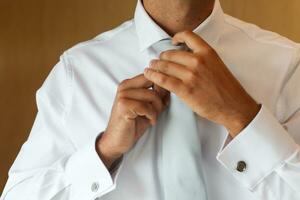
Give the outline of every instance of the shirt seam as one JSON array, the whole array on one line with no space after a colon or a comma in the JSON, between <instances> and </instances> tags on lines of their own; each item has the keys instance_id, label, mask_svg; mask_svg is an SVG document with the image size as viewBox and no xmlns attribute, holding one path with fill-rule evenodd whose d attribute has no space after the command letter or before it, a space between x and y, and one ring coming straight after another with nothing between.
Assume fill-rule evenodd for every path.
<instances>
[{"instance_id":1,"label":"shirt seam","mask_svg":"<svg viewBox=\"0 0 300 200\"><path fill-rule=\"evenodd\" d=\"M288 160L290 160L290 158L296 156L299 152L300 154L300 149L298 149L294 152L293 152L292 156L291 156L287 159L285 160L283 165L275 170L275 173L278 174L278 175L283 181L291 190L295 191L294 187L288 182L287 183L286 179L282 178L285 176L281 176L283 175L278 171L282 168L287 165L289 165Z\"/></svg>"},{"instance_id":2,"label":"shirt seam","mask_svg":"<svg viewBox=\"0 0 300 200\"><path fill-rule=\"evenodd\" d=\"M63 114L63 122L65 126L67 118L68 117L70 112L73 100L73 81L74 79L73 72L74 74L72 66L69 61L67 52L64 52L63 56L62 57L62 61L65 67L67 79L67 84L68 92L67 90L68 96L67 94L67 99Z\"/></svg>"},{"instance_id":3,"label":"shirt seam","mask_svg":"<svg viewBox=\"0 0 300 200\"><path fill-rule=\"evenodd\" d=\"M280 117L280 119L281 123L285 123L296 113L300 110L300 108L298 108L292 113L288 116L285 116L284 109L283 105L281 104L284 102L280 102L283 94L284 90L289 82L289 81L293 76L296 71L300 66L300 59L298 56L299 51L300 53L300 49L298 49L296 48L288 66L288 68L284 78L284 82L281 87L278 95L275 102L275 111L276 115ZM291 67L296 66L293 68ZM278 114L281 113L283 114Z\"/></svg>"},{"instance_id":4,"label":"shirt seam","mask_svg":"<svg viewBox=\"0 0 300 200\"><path fill-rule=\"evenodd\" d=\"M231 22L230 21L226 16L233 18L236 20L239 20L229 15L225 14L225 18L224 22L228 25L235 28L239 30L249 38L252 40L262 44L266 44L273 45L283 48L293 49L297 49L297 47L295 46L289 45L291 46L281 45L279 44L266 41L253 38L253 36L244 30L245 29ZM275 34L276 38L280 38L284 37L274 32L262 29L260 29L260 27L256 26L263 32L267 32L265 31ZM245 22L244 23L248 24L253 25L253 24Z\"/></svg>"},{"instance_id":5,"label":"shirt seam","mask_svg":"<svg viewBox=\"0 0 300 200\"><path fill-rule=\"evenodd\" d=\"M262 183L265 178L272 174L272 172L276 173L277 172L276 170L283 167L286 163L285 160L287 160L290 156L287 156L288 155L292 155L294 152L291 153L290 150L289 152L285 154L285 156L283 156L284 159L278 162L275 163L277 164L274 164L272 168L271 168L269 173L267 173L264 175L259 179L258 179L257 183L252 185L250 188L251 191L254 191L254 188L258 186L261 182ZM285 157L289 157L287 158Z\"/></svg>"},{"instance_id":6,"label":"shirt seam","mask_svg":"<svg viewBox=\"0 0 300 200\"><path fill-rule=\"evenodd\" d=\"M131 19L124 22L120 25L111 30L106 31L101 33L97 36L91 39L77 44L69 49L65 51L65 55L67 51L68 53L68 54L75 50L79 48L85 47L87 46L101 43L106 42L117 36L120 32L124 31L132 27L133 23L133 19Z\"/></svg>"},{"instance_id":7,"label":"shirt seam","mask_svg":"<svg viewBox=\"0 0 300 200\"><path fill-rule=\"evenodd\" d=\"M65 52L64 52L62 56L62 60L66 69L68 89L68 99L66 103L63 115L63 126L65 127L67 127L67 120L70 114L72 105L73 104L74 88L74 72L72 63L72 59L68 58L70 57L67 51ZM76 144L73 140L70 133L69 134L69 130L66 128L66 134L67 134L71 144L72 144L75 150L75 152L79 149Z\"/></svg>"}]
</instances>

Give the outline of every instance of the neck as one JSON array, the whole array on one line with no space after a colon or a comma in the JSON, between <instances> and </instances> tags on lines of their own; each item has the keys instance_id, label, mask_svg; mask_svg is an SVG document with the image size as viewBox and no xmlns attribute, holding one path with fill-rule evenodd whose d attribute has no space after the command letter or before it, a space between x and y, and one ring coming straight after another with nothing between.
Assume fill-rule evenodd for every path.
<instances>
[{"instance_id":1,"label":"neck","mask_svg":"<svg viewBox=\"0 0 300 200\"><path fill-rule=\"evenodd\" d=\"M178 32L185 30L193 30L207 18L211 13L213 9L214 4L214 0L143 0L144 7L147 12L156 23L170 35L172 36Z\"/></svg>"}]
</instances>

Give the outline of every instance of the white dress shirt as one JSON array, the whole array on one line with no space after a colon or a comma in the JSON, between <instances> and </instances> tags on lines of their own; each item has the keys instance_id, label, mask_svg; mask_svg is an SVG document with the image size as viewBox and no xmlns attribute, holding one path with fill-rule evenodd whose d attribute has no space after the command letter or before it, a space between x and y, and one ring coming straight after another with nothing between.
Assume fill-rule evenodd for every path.
<instances>
[{"instance_id":1,"label":"white dress shirt","mask_svg":"<svg viewBox=\"0 0 300 200\"><path fill-rule=\"evenodd\" d=\"M118 84L123 80L141 74L151 59L151 47L159 40L170 37L148 16L143 7L142 3L138 1L134 18L111 30L101 34L93 39L79 44L65 52L36 94L38 112L29 137L22 147L9 173L9 178L0 200L92 200L96 199L111 200L164 200L163 189L157 177L155 162L159 154L156 134L145 134L129 152L125 154L116 172L111 174L106 168L95 151L95 139L106 127ZM200 117L198 119L200 144L202 152L200 156L203 170L206 195L208 200L230 200L234 199L251 200L300 200L300 154L299 150L300 136L300 46L277 34L263 30L254 25L246 23L224 14L217 0L212 14L193 31L209 43L218 53L229 69L253 98L262 105L261 110L246 128L234 139L230 138L225 128ZM174 146L174 152L181 152L180 147ZM162 117L157 125L165 123ZM184 126L178 122L178 126Z\"/></svg>"}]
</instances>

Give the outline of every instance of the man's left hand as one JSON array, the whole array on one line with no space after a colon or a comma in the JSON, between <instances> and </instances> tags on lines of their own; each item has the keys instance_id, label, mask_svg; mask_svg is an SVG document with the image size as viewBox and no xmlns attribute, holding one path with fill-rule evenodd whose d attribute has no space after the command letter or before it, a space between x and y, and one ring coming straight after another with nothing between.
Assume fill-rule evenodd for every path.
<instances>
[{"instance_id":1,"label":"man's left hand","mask_svg":"<svg viewBox=\"0 0 300 200\"><path fill-rule=\"evenodd\" d=\"M260 105L248 94L237 80L228 69L213 48L206 43L203 39L191 31L183 31L175 35L172 40L173 44L184 43L193 51L191 52L179 50L170 50L162 52L157 60L152 60L149 67L145 69L144 76L159 86L174 93L192 109L196 113L200 116L226 127L232 137L234 137L244 129L252 120L256 115L260 109Z\"/></svg>"}]
</instances>

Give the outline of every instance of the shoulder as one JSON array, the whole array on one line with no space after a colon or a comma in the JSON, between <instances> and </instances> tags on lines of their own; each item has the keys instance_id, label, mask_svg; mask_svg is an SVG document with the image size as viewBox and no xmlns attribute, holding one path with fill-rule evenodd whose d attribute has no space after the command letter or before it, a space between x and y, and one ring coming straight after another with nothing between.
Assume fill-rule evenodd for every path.
<instances>
[{"instance_id":1,"label":"shoulder","mask_svg":"<svg viewBox=\"0 0 300 200\"><path fill-rule=\"evenodd\" d=\"M103 32L91 39L86 41L81 42L68 49L64 52L64 55L70 55L75 54L78 52L87 50L90 48L102 46L105 44L106 46L113 43L126 38L126 35L130 34L133 32L134 22L133 24L133 19L126 21L121 24L118 26L110 30Z\"/></svg>"},{"instance_id":2,"label":"shoulder","mask_svg":"<svg viewBox=\"0 0 300 200\"><path fill-rule=\"evenodd\" d=\"M276 46L280 48L284 48L288 49L295 50L299 49L300 45L300 44L293 41L277 33L267 30L263 29L258 26L254 24L243 21L226 14L225 15L225 25L230 28L234 31L239 32L239 34L243 35L247 37L255 42L263 44L272 46Z\"/></svg>"},{"instance_id":3,"label":"shoulder","mask_svg":"<svg viewBox=\"0 0 300 200\"><path fill-rule=\"evenodd\" d=\"M111 49L111 47L117 47L120 40L126 39L127 35L131 35L133 24L132 19L123 23L115 28L108 31L104 32L89 40L79 43L68 49L61 55L59 60L55 66L53 67L41 86L37 91L36 95L37 95L38 104L46 101L58 108L62 111L69 107L71 103L71 99L73 91L74 83L74 61L82 59L86 57L92 57L98 54L99 50L104 49Z\"/></svg>"},{"instance_id":4,"label":"shoulder","mask_svg":"<svg viewBox=\"0 0 300 200\"><path fill-rule=\"evenodd\" d=\"M295 69L299 65L300 57L300 44L289 39L277 33L267 30L263 29L258 26L254 24L248 23L233 17L229 15L225 14L224 21L225 19L224 40L226 40L229 38L234 38L234 41L231 41L232 45L236 45L239 49L240 55L245 57L245 59L258 60L263 61L265 64L270 65L270 69L274 70L279 69L280 72L285 72L285 75L289 76Z\"/></svg>"},{"instance_id":5,"label":"shoulder","mask_svg":"<svg viewBox=\"0 0 300 200\"><path fill-rule=\"evenodd\" d=\"M272 31L265 30L256 25L242 21L231 16L225 14L225 39L234 34L234 41L239 48L244 60L249 58L261 67L267 68L271 70L270 73L274 73L281 74L276 77L284 77L281 79L276 79L276 82L280 82L277 105L277 115L280 120L284 121L290 117L300 106L299 100L300 98L300 94L297 89L297 88L300 83L300 44ZM265 64L262 66L257 63L257 61L261 61ZM249 52L253 52L250 55Z\"/></svg>"}]
</instances>

